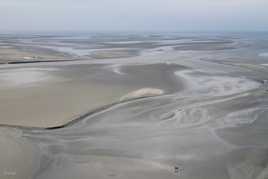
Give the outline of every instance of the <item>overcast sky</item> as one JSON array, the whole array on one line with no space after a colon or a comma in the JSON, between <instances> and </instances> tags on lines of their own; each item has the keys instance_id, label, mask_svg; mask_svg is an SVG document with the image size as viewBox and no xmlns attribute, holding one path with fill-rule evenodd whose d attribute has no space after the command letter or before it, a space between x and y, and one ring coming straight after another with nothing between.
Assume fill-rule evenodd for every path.
<instances>
[{"instance_id":1,"label":"overcast sky","mask_svg":"<svg viewBox=\"0 0 268 179\"><path fill-rule=\"evenodd\" d=\"M239 31L268 30L268 0L0 0L0 32L19 31L138 31L216 31L234 30Z\"/></svg>"}]
</instances>

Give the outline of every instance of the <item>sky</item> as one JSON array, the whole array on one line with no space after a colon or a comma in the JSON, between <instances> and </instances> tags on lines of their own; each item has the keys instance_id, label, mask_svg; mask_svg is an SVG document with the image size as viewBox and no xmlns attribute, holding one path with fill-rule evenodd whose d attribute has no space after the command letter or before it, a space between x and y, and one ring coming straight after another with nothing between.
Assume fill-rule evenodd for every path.
<instances>
[{"instance_id":1,"label":"sky","mask_svg":"<svg viewBox=\"0 0 268 179\"><path fill-rule=\"evenodd\" d=\"M268 31L268 0L0 0L0 32L18 32L23 31L27 32L50 31L144 31Z\"/></svg>"}]
</instances>

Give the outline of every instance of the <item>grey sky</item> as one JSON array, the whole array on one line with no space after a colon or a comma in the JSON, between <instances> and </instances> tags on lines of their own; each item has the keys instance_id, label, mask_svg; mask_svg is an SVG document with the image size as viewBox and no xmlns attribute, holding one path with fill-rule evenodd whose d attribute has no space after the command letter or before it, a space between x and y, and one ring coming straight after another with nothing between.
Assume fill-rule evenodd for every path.
<instances>
[{"instance_id":1,"label":"grey sky","mask_svg":"<svg viewBox=\"0 0 268 179\"><path fill-rule=\"evenodd\" d=\"M133 30L152 30L156 31L164 30L181 31L231 30L268 30L268 0L0 0L0 23L1 21L0 31L100 31L118 30L122 31Z\"/></svg>"}]
</instances>

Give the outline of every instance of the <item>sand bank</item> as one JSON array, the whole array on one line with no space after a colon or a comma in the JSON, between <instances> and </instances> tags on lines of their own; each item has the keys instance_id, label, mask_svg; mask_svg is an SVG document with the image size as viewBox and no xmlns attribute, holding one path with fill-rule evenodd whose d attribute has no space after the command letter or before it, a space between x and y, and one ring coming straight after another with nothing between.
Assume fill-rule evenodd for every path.
<instances>
[{"instance_id":1,"label":"sand bank","mask_svg":"<svg viewBox=\"0 0 268 179\"><path fill-rule=\"evenodd\" d=\"M0 124L39 127L52 127L59 126L71 121L81 115L99 107L116 102L120 101L121 98L135 98L139 96L158 95L180 89L179 81L175 79L173 73L175 69L179 70L179 67L164 64L152 65L125 66L103 65L72 65L53 67L40 66L30 67L1 69L0 76L0 109L1 117ZM144 88L146 87L160 89L162 90L142 90L128 95L128 97L122 97L135 90Z\"/></svg>"}]
</instances>

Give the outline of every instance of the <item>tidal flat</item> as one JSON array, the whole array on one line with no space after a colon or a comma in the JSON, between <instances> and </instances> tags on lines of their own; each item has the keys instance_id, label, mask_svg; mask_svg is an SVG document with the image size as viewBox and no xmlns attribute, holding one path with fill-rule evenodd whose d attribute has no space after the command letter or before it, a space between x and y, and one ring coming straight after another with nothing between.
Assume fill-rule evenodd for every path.
<instances>
[{"instance_id":1,"label":"tidal flat","mask_svg":"<svg viewBox=\"0 0 268 179\"><path fill-rule=\"evenodd\" d=\"M201 33L192 34L178 33L167 34L157 33L139 34L104 34L22 35L0 35L0 179L86 179L90 178L99 179L113 178L168 179L268 179L268 119L268 99L267 94L268 59L265 55L268 51L268 34L226 33L209 34Z\"/></svg>"}]
</instances>

